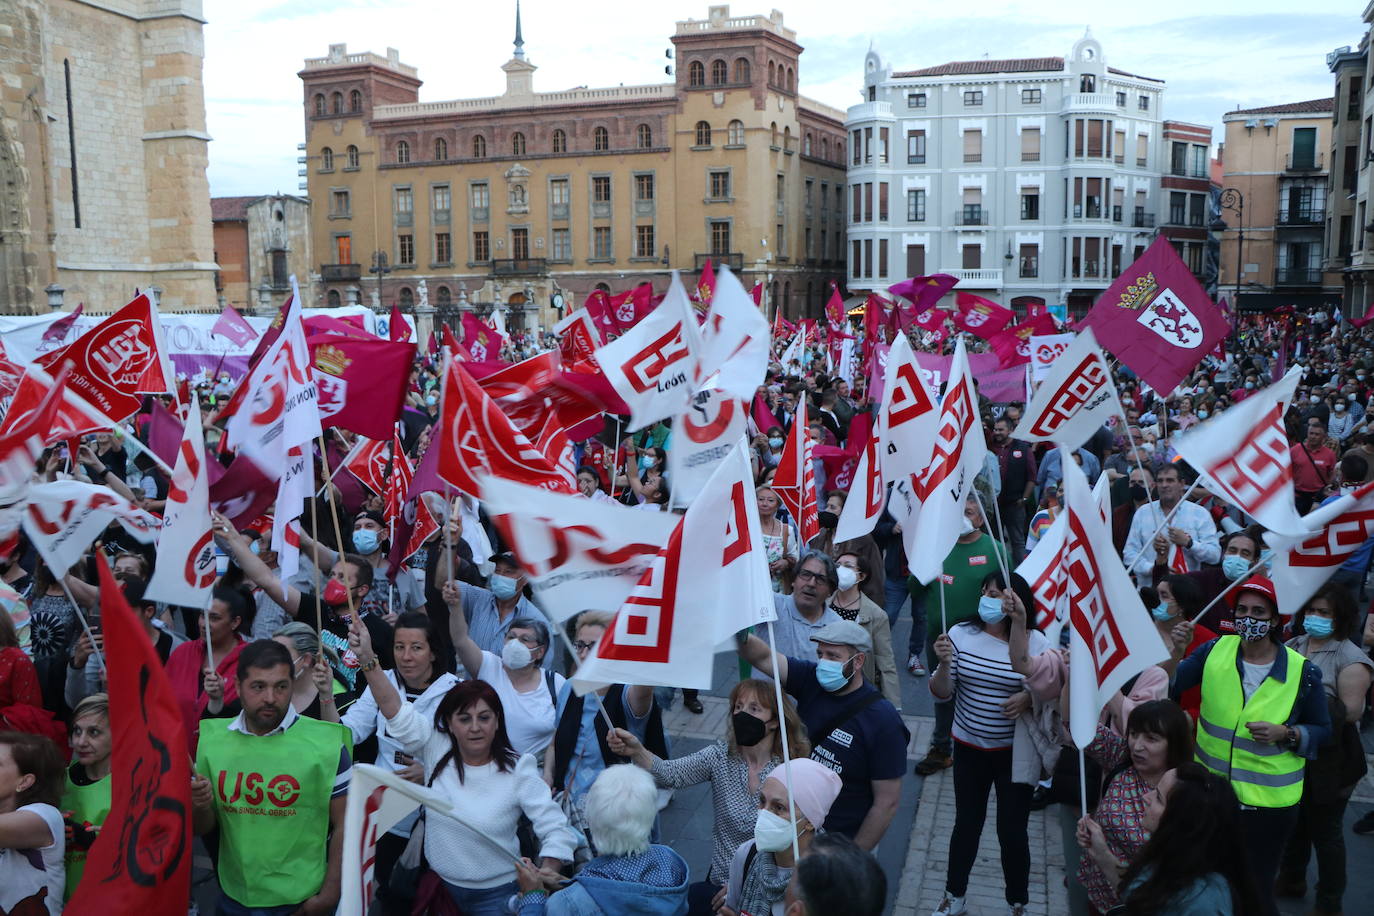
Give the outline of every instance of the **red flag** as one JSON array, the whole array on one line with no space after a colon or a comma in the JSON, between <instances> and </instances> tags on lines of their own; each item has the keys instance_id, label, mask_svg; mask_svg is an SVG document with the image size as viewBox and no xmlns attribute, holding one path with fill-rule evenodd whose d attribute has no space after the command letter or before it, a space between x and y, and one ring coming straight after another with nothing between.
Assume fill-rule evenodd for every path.
<instances>
[{"instance_id":1,"label":"red flag","mask_svg":"<svg viewBox=\"0 0 1374 916\"><path fill-rule=\"evenodd\" d=\"M656 305L652 284L645 282L610 299L611 313L619 329L619 333L625 333L651 312Z\"/></svg>"},{"instance_id":2,"label":"red flag","mask_svg":"<svg viewBox=\"0 0 1374 916\"><path fill-rule=\"evenodd\" d=\"M69 381L71 389L110 419L122 420L139 410L142 392L169 393L174 391L174 375L167 360L167 349L162 341L162 329L151 301L146 295L141 295L68 345L43 355L36 362L51 372L67 361L73 366Z\"/></svg>"},{"instance_id":3,"label":"red flag","mask_svg":"<svg viewBox=\"0 0 1374 916\"><path fill-rule=\"evenodd\" d=\"M716 282L715 270L709 255L704 262L698 282L690 297L696 310L701 318L709 310L714 294Z\"/></svg>"},{"instance_id":4,"label":"red flag","mask_svg":"<svg viewBox=\"0 0 1374 916\"><path fill-rule=\"evenodd\" d=\"M862 353L862 365L866 371L870 364L874 348L878 345L887 342L882 339L882 331L887 321L887 314L889 303L875 293L870 292L864 306L864 337Z\"/></svg>"},{"instance_id":5,"label":"red flag","mask_svg":"<svg viewBox=\"0 0 1374 916\"><path fill-rule=\"evenodd\" d=\"M849 490L854 482L854 478L861 458L871 436L872 428L872 414L865 412L853 415L844 447L815 444L812 449L813 455L821 460L826 471L828 489Z\"/></svg>"},{"instance_id":6,"label":"red flag","mask_svg":"<svg viewBox=\"0 0 1374 916\"><path fill-rule=\"evenodd\" d=\"M18 517L9 507L18 505L26 492L60 405L66 384L66 372L60 375L33 410L7 417L4 432L0 437L0 501L6 508L0 511L0 535L7 540L15 531L19 523Z\"/></svg>"},{"instance_id":7,"label":"red flag","mask_svg":"<svg viewBox=\"0 0 1374 916\"><path fill-rule=\"evenodd\" d=\"M775 427L781 428L781 424L768 408L765 396L761 393L756 393L751 405L751 416L759 434L766 435L769 430Z\"/></svg>"},{"instance_id":8,"label":"red flag","mask_svg":"<svg viewBox=\"0 0 1374 916\"><path fill-rule=\"evenodd\" d=\"M1035 318L1041 315L1049 315L1047 303L1032 301L1027 304L1026 309L1027 318Z\"/></svg>"},{"instance_id":9,"label":"red flag","mask_svg":"<svg viewBox=\"0 0 1374 916\"><path fill-rule=\"evenodd\" d=\"M0 344L0 399L12 396L17 389L20 380L24 373L24 367L17 364L9 359L2 344Z\"/></svg>"},{"instance_id":10,"label":"red flag","mask_svg":"<svg viewBox=\"0 0 1374 916\"><path fill-rule=\"evenodd\" d=\"M756 283L751 290L751 296L756 306L762 307L763 282L756 282Z\"/></svg>"},{"instance_id":11,"label":"red flag","mask_svg":"<svg viewBox=\"0 0 1374 916\"><path fill-rule=\"evenodd\" d=\"M43 333L41 337L41 343L60 343L65 337L72 326L82 313L84 308L84 303L79 303L77 307L70 313L54 321Z\"/></svg>"},{"instance_id":12,"label":"red flag","mask_svg":"<svg viewBox=\"0 0 1374 916\"><path fill-rule=\"evenodd\" d=\"M146 432L148 448L168 466L175 464L183 436L184 424L182 420L166 408L159 399L154 398L152 404Z\"/></svg>"},{"instance_id":13,"label":"red flag","mask_svg":"<svg viewBox=\"0 0 1374 916\"><path fill-rule=\"evenodd\" d=\"M95 564L100 575L100 602L108 668L109 712L113 749L111 761L111 810L88 853L82 879L66 908L71 913L137 913L141 916L172 916L184 913L190 892L191 846L190 756L181 714L162 663L103 558Z\"/></svg>"},{"instance_id":14,"label":"red flag","mask_svg":"<svg viewBox=\"0 0 1374 916\"><path fill-rule=\"evenodd\" d=\"M579 372L600 373L600 368L595 359L595 351L601 344L590 315L586 309L580 309L566 316L555 328L555 333L559 333L559 349L564 367L570 371Z\"/></svg>"},{"instance_id":15,"label":"red flag","mask_svg":"<svg viewBox=\"0 0 1374 916\"><path fill-rule=\"evenodd\" d=\"M236 528L241 529L265 512L275 499L277 492L276 482L268 478L247 456L240 454L215 478L214 461L207 468L210 472L210 500L213 509L227 517Z\"/></svg>"},{"instance_id":16,"label":"red flag","mask_svg":"<svg viewBox=\"0 0 1374 916\"><path fill-rule=\"evenodd\" d=\"M357 316L347 316L343 319L325 315L313 315L303 318L302 322L307 338L322 334L339 335L367 339L377 339L377 335L368 332L362 324L361 317Z\"/></svg>"},{"instance_id":17,"label":"red flag","mask_svg":"<svg viewBox=\"0 0 1374 916\"><path fill-rule=\"evenodd\" d=\"M1371 303L1364 314L1358 318L1351 319L1350 322L1354 327L1361 329L1374 320L1374 302Z\"/></svg>"},{"instance_id":18,"label":"red flag","mask_svg":"<svg viewBox=\"0 0 1374 916\"><path fill-rule=\"evenodd\" d=\"M600 336L602 343L608 341L620 333L619 326L614 317L614 311L607 293L599 289L593 291L588 297L585 303L585 308Z\"/></svg>"},{"instance_id":19,"label":"red flag","mask_svg":"<svg viewBox=\"0 0 1374 916\"><path fill-rule=\"evenodd\" d=\"M956 310L953 319L955 327L959 330L968 332L989 341L993 335L1007 327L1015 317L1014 312L992 301L973 294L960 292L956 294Z\"/></svg>"},{"instance_id":20,"label":"red flag","mask_svg":"<svg viewBox=\"0 0 1374 916\"><path fill-rule=\"evenodd\" d=\"M94 432L114 429L115 422L98 411L64 384L61 393L61 402L46 433L47 444ZM55 387L54 380L38 366L30 366L23 375L10 403L0 434L8 433L15 423L37 409Z\"/></svg>"},{"instance_id":21,"label":"red flag","mask_svg":"<svg viewBox=\"0 0 1374 916\"><path fill-rule=\"evenodd\" d=\"M1172 392L1230 330L1230 326L1168 241L1161 235L1100 297L1083 322L1094 329L1100 342L1158 392Z\"/></svg>"},{"instance_id":22,"label":"red flag","mask_svg":"<svg viewBox=\"0 0 1374 916\"><path fill-rule=\"evenodd\" d=\"M318 391L318 406L322 427L337 426L383 442L390 436L403 408L411 370L414 363L415 345L408 342L393 342L373 337L363 338L334 335L315 335L307 339L311 361L311 373Z\"/></svg>"},{"instance_id":23,"label":"red flag","mask_svg":"<svg viewBox=\"0 0 1374 916\"><path fill-rule=\"evenodd\" d=\"M1000 365L1005 369L1023 365L1030 361L1030 338L1034 336L1054 334L1053 319L1047 314L1040 314L1019 324L999 331L987 339L998 356Z\"/></svg>"},{"instance_id":24,"label":"red flag","mask_svg":"<svg viewBox=\"0 0 1374 916\"><path fill-rule=\"evenodd\" d=\"M947 293L958 284L957 278L944 274L914 277L908 280L901 281L889 287L888 291L894 295L907 299L918 312L926 308L933 307Z\"/></svg>"},{"instance_id":25,"label":"red flag","mask_svg":"<svg viewBox=\"0 0 1374 916\"><path fill-rule=\"evenodd\" d=\"M438 473L441 478L469 494L480 494L480 477L486 474L562 492L574 492L575 488L568 485L561 474L527 436L515 427L460 363L452 362L444 375L442 402L442 427L439 433Z\"/></svg>"},{"instance_id":26,"label":"red flag","mask_svg":"<svg viewBox=\"0 0 1374 916\"><path fill-rule=\"evenodd\" d=\"M506 341L505 337L491 327L481 321L472 312L465 312L462 317L463 347L465 352L473 362L497 361Z\"/></svg>"},{"instance_id":27,"label":"red flag","mask_svg":"<svg viewBox=\"0 0 1374 916\"><path fill-rule=\"evenodd\" d=\"M449 358L456 359L465 359L469 358L467 351L462 346L454 335L451 328L447 323L442 326L442 350L448 354Z\"/></svg>"},{"instance_id":28,"label":"red flag","mask_svg":"<svg viewBox=\"0 0 1374 916\"><path fill-rule=\"evenodd\" d=\"M232 307L226 305L218 319L211 329L211 333L225 337L235 345L240 347L257 337L257 333L247 321Z\"/></svg>"},{"instance_id":29,"label":"red flag","mask_svg":"<svg viewBox=\"0 0 1374 916\"><path fill-rule=\"evenodd\" d=\"M397 304L393 304L390 315L388 328L390 340L394 342L399 341L408 341L410 336L410 328Z\"/></svg>"},{"instance_id":30,"label":"red flag","mask_svg":"<svg viewBox=\"0 0 1374 916\"><path fill-rule=\"evenodd\" d=\"M387 452L388 442L384 439L372 439L360 436L357 442L340 465L340 469L348 471L375 494L382 495L388 491L389 483L387 473L388 456Z\"/></svg>"},{"instance_id":31,"label":"red flag","mask_svg":"<svg viewBox=\"0 0 1374 916\"><path fill-rule=\"evenodd\" d=\"M802 397L794 422L775 472L773 488L799 528L801 544L808 544L820 531L811 442L808 425L806 400Z\"/></svg>"},{"instance_id":32,"label":"red flag","mask_svg":"<svg viewBox=\"0 0 1374 916\"><path fill-rule=\"evenodd\" d=\"M389 524L393 526L397 523L413 478L413 467L405 453L399 432L393 434L391 454L391 473L385 477L385 503L384 512Z\"/></svg>"}]
</instances>

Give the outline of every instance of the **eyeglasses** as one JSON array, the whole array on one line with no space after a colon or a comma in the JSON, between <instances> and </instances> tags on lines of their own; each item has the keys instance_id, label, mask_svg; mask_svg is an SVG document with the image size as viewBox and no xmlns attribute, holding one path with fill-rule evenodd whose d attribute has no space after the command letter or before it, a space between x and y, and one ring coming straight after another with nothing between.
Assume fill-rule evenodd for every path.
<instances>
[{"instance_id":1,"label":"eyeglasses","mask_svg":"<svg viewBox=\"0 0 1374 916\"><path fill-rule=\"evenodd\" d=\"M795 576L795 581L799 582L810 581L828 581L824 572L817 572L809 570L799 570Z\"/></svg>"},{"instance_id":2,"label":"eyeglasses","mask_svg":"<svg viewBox=\"0 0 1374 916\"><path fill-rule=\"evenodd\" d=\"M592 650L596 646L596 642L590 642L578 640L573 642L574 648L579 652Z\"/></svg>"}]
</instances>

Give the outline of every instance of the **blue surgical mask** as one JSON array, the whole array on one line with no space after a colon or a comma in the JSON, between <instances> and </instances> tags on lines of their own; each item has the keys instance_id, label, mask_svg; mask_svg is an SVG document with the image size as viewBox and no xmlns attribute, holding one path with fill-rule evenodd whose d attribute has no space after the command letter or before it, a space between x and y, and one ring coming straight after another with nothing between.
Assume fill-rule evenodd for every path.
<instances>
[{"instance_id":1,"label":"blue surgical mask","mask_svg":"<svg viewBox=\"0 0 1374 916\"><path fill-rule=\"evenodd\" d=\"M1204 420L1208 418L1209 414L1208 410L1201 410L1197 411L1198 418Z\"/></svg>"},{"instance_id":2,"label":"blue surgical mask","mask_svg":"<svg viewBox=\"0 0 1374 916\"><path fill-rule=\"evenodd\" d=\"M770 447L775 449L782 448L784 444L784 440L781 438L768 438L768 443Z\"/></svg>"},{"instance_id":3,"label":"blue surgical mask","mask_svg":"<svg viewBox=\"0 0 1374 916\"><path fill-rule=\"evenodd\" d=\"M1167 621L1172 616L1166 602L1161 601L1157 606L1151 609L1151 613L1154 619L1158 621Z\"/></svg>"},{"instance_id":4,"label":"blue surgical mask","mask_svg":"<svg viewBox=\"0 0 1374 916\"><path fill-rule=\"evenodd\" d=\"M1320 639L1325 639L1331 637L1333 630L1333 619L1327 617L1308 615L1304 617L1303 626L1308 636Z\"/></svg>"},{"instance_id":5,"label":"blue surgical mask","mask_svg":"<svg viewBox=\"0 0 1374 916\"><path fill-rule=\"evenodd\" d=\"M820 660L815 674L822 688L829 692L835 692L845 687L850 679L844 672L847 662L841 662L833 660Z\"/></svg>"},{"instance_id":6,"label":"blue surgical mask","mask_svg":"<svg viewBox=\"0 0 1374 916\"><path fill-rule=\"evenodd\" d=\"M370 529L360 529L354 531L352 536L354 548L358 554L367 555L373 553L378 549L379 541L377 532Z\"/></svg>"},{"instance_id":7,"label":"blue surgical mask","mask_svg":"<svg viewBox=\"0 0 1374 916\"><path fill-rule=\"evenodd\" d=\"M429 394L431 395L426 396L426 404L430 406L438 405L438 396L434 394Z\"/></svg>"},{"instance_id":8,"label":"blue surgical mask","mask_svg":"<svg viewBox=\"0 0 1374 916\"><path fill-rule=\"evenodd\" d=\"M1004 620L1006 616L1002 609L1002 599L983 595L979 600L978 613L984 624L995 624Z\"/></svg>"},{"instance_id":9,"label":"blue surgical mask","mask_svg":"<svg viewBox=\"0 0 1374 916\"><path fill-rule=\"evenodd\" d=\"M1250 564L1242 557L1238 555L1229 555L1223 558L1221 566L1224 575L1228 580L1233 581L1239 578L1249 570Z\"/></svg>"},{"instance_id":10,"label":"blue surgical mask","mask_svg":"<svg viewBox=\"0 0 1374 916\"><path fill-rule=\"evenodd\" d=\"M654 465L655 462L653 456L645 454L640 456L639 461L639 466L642 471L650 470Z\"/></svg>"},{"instance_id":11,"label":"blue surgical mask","mask_svg":"<svg viewBox=\"0 0 1374 916\"><path fill-rule=\"evenodd\" d=\"M250 545L250 550L252 554L256 556L260 554L261 550L261 545L260 540L253 540Z\"/></svg>"},{"instance_id":12,"label":"blue surgical mask","mask_svg":"<svg viewBox=\"0 0 1374 916\"><path fill-rule=\"evenodd\" d=\"M515 596L517 592L517 579L497 574L491 574L489 581L489 589L498 600L507 600Z\"/></svg>"}]
</instances>

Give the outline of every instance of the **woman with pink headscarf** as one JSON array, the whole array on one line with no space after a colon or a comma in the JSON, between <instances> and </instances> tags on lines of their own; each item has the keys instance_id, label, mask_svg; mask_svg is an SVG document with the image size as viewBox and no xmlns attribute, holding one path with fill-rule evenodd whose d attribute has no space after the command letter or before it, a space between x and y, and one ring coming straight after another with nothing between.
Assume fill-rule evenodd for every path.
<instances>
[{"instance_id":1,"label":"woman with pink headscarf","mask_svg":"<svg viewBox=\"0 0 1374 916\"><path fill-rule=\"evenodd\" d=\"M718 916L736 916L740 913L782 915L783 896L796 863L793 846L793 814L795 818L797 852L804 856L842 786L839 775L815 760L803 757L776 767L764 781L760 793L760 806L753 839L748 840L737 849L731 864L728 883L714 902Z\"/></svg>"}]
</instances>

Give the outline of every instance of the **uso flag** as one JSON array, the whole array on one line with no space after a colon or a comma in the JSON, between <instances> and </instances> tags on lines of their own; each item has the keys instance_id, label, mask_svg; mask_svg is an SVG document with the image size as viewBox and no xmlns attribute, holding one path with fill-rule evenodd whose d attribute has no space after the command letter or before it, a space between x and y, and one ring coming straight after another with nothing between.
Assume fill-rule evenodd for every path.
<instances>
[{"instance_id":1,"label":"uso flag","mask_svg":"<svg viewBox=\"0 0 1374 916\"><path fill-rule=\"evenodd\" d=\"M191 840L190 761L182 720L171 686L153 646L128 605L103 556L97 562L109 684L109 711L113 742L111 809L97 838L88 853L83 877L66 909L71 913L137 913L141 916L182 916L190 893Z\"/></svg>"},{"instance_id":2,"label":"uso flag","mask_svg":"<svg viewBox=\"0 0 1374 916\"><path fill-rule=\"evenodd\" d=\"M1230 331L1229 323L1179 257L1168 240L1161 236L1103 293L1080 326L1094 328L1102 344L1158 392L1170 393Z\"/></svg>"}]
</instances>

